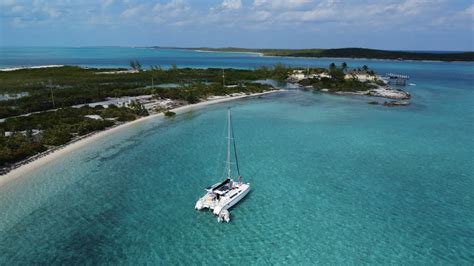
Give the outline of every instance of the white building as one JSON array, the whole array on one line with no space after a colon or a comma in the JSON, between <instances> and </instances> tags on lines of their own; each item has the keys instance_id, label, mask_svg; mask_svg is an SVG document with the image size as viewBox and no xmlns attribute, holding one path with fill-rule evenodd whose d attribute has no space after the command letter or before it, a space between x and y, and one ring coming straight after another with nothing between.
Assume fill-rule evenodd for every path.
<instances>
[{"instance_id":1,"label":"white building","mask_svg":"<svg viewBox=\"0 0 474 266\"><path fill-rule=\"evenodd\" d=\"M293 70L293 73L289 75L288 80L295 81L300 81L306 78L306 75L305 75L303 70Z\"/></svg>"},{"instance_id":2,"label":"white building","mask_svg":"<svg viewBox=\"0 0 474 266\"><path fill-rule=\"evenodd\" d=\"M367 71L358 71L354 70L345 75L345 79L352 79L354 78L362 82L369 81L374 81L378 79L376 75L369 75Z\"/></svg>"},{"instance_id":3,"label":"white building","mask_svg":"<svg viewBox=\"0 0 474 266\"><path fill-rule=\"evenodd\" d=\"M315 78L319 79L324 78L331 78L331 77L328 73L322 72L324 73L312 74L305 74L305 71L303 70L293 70L292 74L289 75L288 80L295 82L296 82L300 81L304 79L311 78L309 79Z\"/></svg>"},{"instance_id":4,"label":"white building","mask_svg":"<svg viewBox=\"0 0 474 266\"><path fill-rule=\"evenodd\" d=\"M16 134L21 134L25 136L27 136L28 131L5 131L4 134L5 137L10 137ZM42 130L36 129L32 129L31 132L31 136L36 136L42 133Z\"/></svg>"},{"instance_id":5,"label":"white building","mask_svg":"<svg viewBox=\"0 0 474 266\"><path fill-rule=\"evenodd\" d=\"M331 76L327 73L321 73L317 74L312 74L308 75L308 78L315 78L319 79L326 78L331 78Z\"/></svg>"}]
</instances>

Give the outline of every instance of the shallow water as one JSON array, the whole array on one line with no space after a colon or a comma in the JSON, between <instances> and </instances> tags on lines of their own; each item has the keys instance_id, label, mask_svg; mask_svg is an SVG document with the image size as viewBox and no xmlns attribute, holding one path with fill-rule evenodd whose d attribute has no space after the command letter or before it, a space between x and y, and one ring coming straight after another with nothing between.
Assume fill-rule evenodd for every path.
<instances>
[{"instance_id":1,"label":"shallow water","mask_svg":"<svg viewBox=\"0 0 474 266\"><path fill-rule=\"evenodd\" d=\"M469 265L474 261L474 142L474 81L472 64L380 62L381 70L403 69L417 85L406 88L413 94L412 105L401 108L368 105L369 98L341 96L293 90L257 98L216 105L168 119L150 120L115 133L91 145L39 169L35 173L16 180L0 190L0 264L21 263L108 263L133 264L154 263L170 264L221 263L225 261L231 264L308 264L312 263L351 264L446 264ZM241 203L231 210L232 220L230 224L219 224L210 213L193 211L196 199L204 193L203 188L219 180L224 169L226 109L232 107L242 175L252 184L252 191Z\"/></svg>"}]
</instances>

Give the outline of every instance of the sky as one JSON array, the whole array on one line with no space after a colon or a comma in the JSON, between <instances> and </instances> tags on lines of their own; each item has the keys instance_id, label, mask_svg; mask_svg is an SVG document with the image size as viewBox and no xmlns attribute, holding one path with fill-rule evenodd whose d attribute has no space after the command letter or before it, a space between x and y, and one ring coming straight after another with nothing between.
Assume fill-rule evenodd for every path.
<instances>
[{"instance_id":1,"label":"sky","mask_svg":"<svg viewBox=\"0 0 474 266\"><path fill-rule=\"evenodd\" d=\"M360 47L395 50L405 50L474 51L474 1L456 0L275 0L63 0L0 0L0 46L163 46L186 47L235 47L258 48L327 48Z\"/></svg>"}]
</instances>

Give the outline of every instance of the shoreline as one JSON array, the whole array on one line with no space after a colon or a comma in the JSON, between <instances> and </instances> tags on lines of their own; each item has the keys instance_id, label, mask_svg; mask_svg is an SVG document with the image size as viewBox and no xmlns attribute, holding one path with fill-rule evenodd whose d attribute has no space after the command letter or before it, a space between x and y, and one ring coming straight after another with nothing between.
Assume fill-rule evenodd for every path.
<instances>
[{"instance_id":1,"label":"shoreline","mask_svg":"<svg viewBox=\"0 0 474 266\"><path fill-rule=\"evenodd\" d=\"M265 56L267 56L263 54L265 53L257 52L249 52L241 51L243 52L233 51L221 51L207 50L193 49L192 51L204 53L226 53L243 54L247 54L256 55L261 57Z\"/></svg>"},{"instance_id":2,"label":"shoreline","mask_svg":"<svg viewBox=\"0 0 474 266\"><path fill-rule=\"evenodd\" d=\"M271 55L267 55L263 53L255 52L244 52L222 51L192 50L193 51L203 53L226 53L249 54L254 55L258 57L281 58L290 59L294 59L319 60L317 59L329 60L333 59L338 60L356 60L379 61L397 62L422 63L450 63L473 64L474 61L459 61L455 60L451 61L433 60L421 60L407 59L402 61L395 59L373 58L367 58L359 57L355 58L343 57L313 57L301 56ZM63 67L68 65L40 65L36 66L24 66L0 67L0 72L6 72L29 69L37 69L48 68ZM84 68L111 69L109 68L127 68L127 65L119 66L98 66L84 65L74 64L73 66ZM251 68L231 67L229 68L242 69L249 69ZM201 69L204 67L190 67L193 68ZM100 74L112 74L110 73L97 73Z\"/></svg>"},{"instance_id":3,"label":"shoreline","mask_svg":"<svg viewBox=\"0 0 474 266\"><path fill-rule=\"evenodd\" d=\"M412 62L433 63L465 63L470 64L474 63L474 61L455 61L457 60L452 61L432 60L419 60L409 59L399 60L395 59L377 58L352 57L314 57L302 56L272 55L268 55L262 54L263 57L283 58L292 59L298 58L305 59L323 59L328 60L332 59L347 60L362 60L379 61L400 62Z\"/></svg>"},{"instance_id":4,"label":"shoreline","mask_svg":"<svg viewBox=\"0 0 474 266\"><path fill-rule=\"evenodd\" d=\"M297 58L308 59L328 59L363 60L389 61L401 62L405 61L410 62L431 62L454 63L474 63L474 61L470 60L443 60L421 59L402 59L402 60L391 58L379 58L355 57L333 56L334 57L320 56L322 57L316 56L306 56L286 55L282 55L266 54L265 52L251 51L234 51L218 50L219 48L216 50L196 49L188 48L174 48L177 49L186 49L198 52L213 52L232 53L253 54L257 54L262 57L284 58L291 59ZM269 50L265 48L261 50Z\"/></svg>"},{"instance_id":5,"label":"shoreline","mask_svg":"<svg viewBox=\"0 0 474 266\"><path fill-rule=\"evenodd\" d=\"M20 70L31 69L35 69L52 68L56 68L63 67L66 65L40 65L36 66L26 66L12 67L0 68L0 71L3 72L15 71Z\"/></svg>"},{"instance_id":6,"label":"shoreline","mask_svg":"<svg viewBox=\"0 0 474 266\"><path fill-rule=\"evenodd\" d=\"M66 144L41 153L26 159L24 161L30 160L36 156L39 157L29 162L22 164L17 167L12 169L4 175L0 175L0 187L2 187L14 180L21 177L26 174L33 172L37 168L48 164L65 155L75 151L94 142L95 141L107 136L112 133L131 126L154 118L164 117L164 113L157 113L115 126L109 128L101 131L91 133L81 138L72 141ZM182 106L169 110L178 114L184 113L205 107L209 105L221 103L235 100L254 97L273 93L283 91L281 90L272 90L259 93L255 93L247 95L234 96L230 96L216 99L208 100L194 104Z\"/></svg>"},{"instance_id":7,"label":"shoreline","mask_svg":"<svg viewBox=\"0 0 474 266\"><path fill-rule=\"evenodd\" d=\"M306 59L323 59L328 60L332 59L347 60L367 60L380 61L407 62L411 62L444 63L474 63L474 61L467 61L453 60L449 61L439 60L426 60L406 59L402 60L385 58L377 58L355 57L318 57L300 56L278 55L269 55L262 52L258 52L242 51L243 52L235 51L230 51L208 50L199 50L191 49L192 51L199 52L220 53L230 53L251 54L255 54L261 57L282 58L293 59L297 58Z\"/></svg>"}]
</instances>

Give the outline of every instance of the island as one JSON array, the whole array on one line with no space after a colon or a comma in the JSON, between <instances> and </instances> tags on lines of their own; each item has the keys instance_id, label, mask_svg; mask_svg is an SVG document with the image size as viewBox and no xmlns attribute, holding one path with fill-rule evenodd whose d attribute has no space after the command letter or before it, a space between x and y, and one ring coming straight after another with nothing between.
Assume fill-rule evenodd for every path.
<instances>
[{"instance_id":1,"label":"island","mask_svg":"<svg viewBox=\"0 0 474 266\"><path fill-rule=\"evenodd\" d=\"M436 52L414 51L395 51L374 49L362 48L348 48L326 49L262 49L240 48L229 47L225 48L218 48L200 47L198 48L180 48L183 49L188 49L202 51L227 52L233 52L256 53L266 56L306 57L321 58L351 58L374 59L403 60L419 60L442 61L457 61L474 62L474 52Z\"/></svg>"},{"instance_id":2,"label":"island","mask_svg":"<svg viewBox=\"0 0 474 266\"><path fill-rule=\"evenodd\" d=\"M101 131L121 126L137 120L156 115L162 115L172 120L176 112L190 106L200 106L204 104L255 96L277 91L273 86L255 81L269 79L284 81L287 77L290 70L284 66L264 67L253 70L225 69L210 68L204 69L179 68L175 66L164 70L157 65L145 70L137 60L131 60L130 68L108 69L84 68L73 66L53 66L7 69L0 72L0 89L4 95L0 101L0 174L4 174L13 169L50 154L71 144L89 137Z\"/></svg>"},{"instance_id":3,"label":"island","mask_svg":"<svg viewBox=\"0 0 474 266\"><path fill-rule=\"evenodd\" d=\"M14 169L51 154L72 144L93 136L99 132L131 124L143 119L160 115L172 120L177 113L193 106L198 106L247 97L256 97L280 90L264 81L272 80L282 83L296 83L300 88L330 93L382 97L393 100L382 104L389 106L398 106L408 104L405 100L410 99L410 94L401 90L393 89L373 71L365 66L360 69L349 69L345 63L340 66L332 64L327 68L295 69L279 64L272 67L260 67L253 70L208 68L204 69L180 68L173 66L169 69L153 66L145 70L137 60L132 60L129 68L103 69L68 66L57 66L7 69L9 71L0 71L0 88L4 95L0 101L0 174L4 174Z\"/></svg>"},{"instance_id":4,"label":"island","mask_svg":"<svg viewBox=\"0 0 474 266\"><path fill-rule=\"evenodd\" d=\"M385 101L382 105L389 106L401 106L408 105L411 94L399 88L395 89L389 84L394 81L397 84L405 84L405 79L410 78L406 76L391 74L393 76L383 77L378 75L366 65L361 68L350 68L345 62L338 66L332 62L327 69L321 68L293 69L288 78L288 82L295 83L305 89L309 89L323 92L339 94L346 94L387 98L393 101ZM376 101L370 101L369 104L380 104Z\"/></svg>"}]
</instances>

